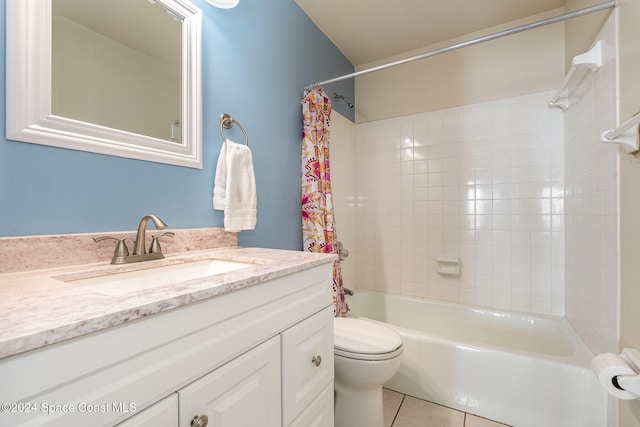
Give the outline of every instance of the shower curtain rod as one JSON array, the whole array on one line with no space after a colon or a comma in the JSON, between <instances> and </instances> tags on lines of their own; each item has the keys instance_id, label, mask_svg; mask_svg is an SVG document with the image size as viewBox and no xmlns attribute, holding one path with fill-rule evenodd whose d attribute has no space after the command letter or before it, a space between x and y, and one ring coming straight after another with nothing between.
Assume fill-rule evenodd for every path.
<instances>
[{"instance_id":1,"label":"shower curtain rod","mask_svg":"<svg viewBox=\"0 0 640 427\"><path fill-rule=\"evenodd\" d=\"M322 85L329 84L370 73L401 65L458 49L510 35L577 17L611 8L616 6L616 0L612 0L606 2L550 18L542 20L485 36L456 44L446 47L437 49L421 54L404 59L385 64L326 80L311 84L305 87L305 90L316 88Z\"/></svg>"}]
</instances>

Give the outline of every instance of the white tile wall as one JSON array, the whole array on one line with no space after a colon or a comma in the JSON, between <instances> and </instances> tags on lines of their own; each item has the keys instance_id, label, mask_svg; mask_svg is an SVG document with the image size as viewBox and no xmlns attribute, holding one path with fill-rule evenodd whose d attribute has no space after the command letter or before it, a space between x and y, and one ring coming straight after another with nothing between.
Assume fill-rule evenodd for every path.
<instances>
[{"instance_id":1,"label":"white tile wall","mask_svg":"<svg viewBox=\"0 0 640 427\"><path fill-rule=\"evenodd\" d=\"M357 252L357 287L413 296L436 298L468 304L545 313L564 314L563 278L564 274L563 135L563 113L547 107L552 91L363 124L356 126ZM462 261L462 273L459 277L439 275L436 271L435 256L459 256Z\"/></svg>"},{"instance_id":2,"label":"white tile wall","mask_svg":"<svg viewBox=\"0 0 640 427\"><path fill-rule=\"evenodd\" d=\"M600 134L603 130L616 128L616 76L614 14L610 15L598 38L605 41L606 64L594 73L588 72L583 79L576 81L569 91L569 109L565 112L566 178L565 218L566 222L566 315L576 330L594 353L617 352L618 308L618 184L619 176L617 147L600 143Z\"/></svg>"},{"instance_id":3,"label":"white tile wall","mask_svg":"<svg viewBox=\"0 0 640 427\"><path fill-rule=\"evenodd\" d=\"M572 85L568 112L546 107L554 91L356 125L334 113L331 131L331 165L339 239L347 241L353 255L343 264L347 286L442 299L468 304L565 315L594 353L616 351L618 307L618 182L617 149L599 142L600 131L616 127L616 63L610 56L604 67ZM436 255L454 255L462 258L463 268L460 278L440 276L435 270ZM609 55L615 52L614 13L598 37L606 41Z\"/></svg>"}]
</instances>

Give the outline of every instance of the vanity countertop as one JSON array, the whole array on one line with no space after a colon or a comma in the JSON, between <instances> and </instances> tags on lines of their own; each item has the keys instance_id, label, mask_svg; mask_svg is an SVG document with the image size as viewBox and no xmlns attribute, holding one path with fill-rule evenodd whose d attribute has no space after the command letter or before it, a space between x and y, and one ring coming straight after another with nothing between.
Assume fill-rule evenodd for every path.
<instances>
[{"instance_id":1,"label":"vanity countertop","mask_svg":"<svg viewBox=\"0 0 640 427\"><path fill-rule=\"evenodd\" d=\"M112 265L107 262L14 273L0 274L0 359L33 349L118 325L130 321L244 288L334 261L337 255L285 250L235 247L220 248L186 252L168 255L163 259L132 264ZM62 281L124 272L205 259L219 259L257 264L248 268L116 296L109 296L76 286Z\"/></svg>"}]
</instances>

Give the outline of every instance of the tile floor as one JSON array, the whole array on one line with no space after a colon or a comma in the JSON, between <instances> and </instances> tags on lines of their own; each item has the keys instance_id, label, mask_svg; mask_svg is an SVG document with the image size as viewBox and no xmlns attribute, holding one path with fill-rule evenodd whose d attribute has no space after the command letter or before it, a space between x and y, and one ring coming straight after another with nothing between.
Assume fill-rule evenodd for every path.
<instances>
[{"instance_id":1,"label":"tile floor","mask_svg":"<svg viewBox=\"0 0 640 427\"><path fill-rule=\"evenodd\" d=\"M501 427L509 427L503 424L443 406L396 392L388 389L383 389L383 392L385 427Z\"/></svg>"}]
</instances>

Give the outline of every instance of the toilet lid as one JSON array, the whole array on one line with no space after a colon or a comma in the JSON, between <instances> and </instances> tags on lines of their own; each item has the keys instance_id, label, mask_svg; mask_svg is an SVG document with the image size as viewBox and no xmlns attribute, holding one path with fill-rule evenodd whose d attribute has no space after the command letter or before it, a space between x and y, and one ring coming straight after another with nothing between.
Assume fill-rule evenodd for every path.
<instances>
[{"instance_id":1,"label":"toilet lid","mask_svg":"<svg viewBox=\"0 0 640 427\"><path fill-rule=\"evenodd\" d=\"M364 354L380 354L392 352L402 346L402 338L396 331L384 325L364 319L337 317L334 320L334 345L335 349L351 353Z\"/></svg>"}]
</instances>

